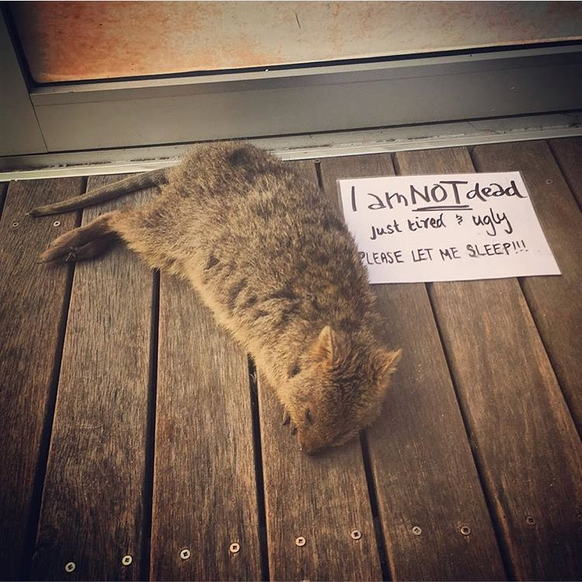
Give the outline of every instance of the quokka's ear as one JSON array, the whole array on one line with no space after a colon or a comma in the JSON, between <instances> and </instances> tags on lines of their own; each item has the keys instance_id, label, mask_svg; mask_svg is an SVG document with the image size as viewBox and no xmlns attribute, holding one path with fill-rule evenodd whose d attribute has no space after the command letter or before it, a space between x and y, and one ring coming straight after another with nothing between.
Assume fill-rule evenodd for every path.
<instances>
[{"instance_id":1,"label":"quokka's ear","mask_svg":"<svg viewBox=\"0 0 582 582\"><path fill-rule=\"evenodd\" d=\"M380 378L384 381L388 379L389 376L396 371L396 367L402 355L402 348L395 351L390 351L383 349L378 349L375 354L375 364L379 373Z\"/></svg>"},{"instance_id":2,"label":"quokka's ear","mask_svg":"<svg viewBox=\"0 0 582 582\"><path fill-rule=\"evenodd\" d=\"M321 331L318 337L313 344L310 351L310 355L315 361L320 362L325 361L330 363L333 361L334 355L337 350L337 334L332 330L330 326L325 326Z\"/></svg>"}]
</instances>

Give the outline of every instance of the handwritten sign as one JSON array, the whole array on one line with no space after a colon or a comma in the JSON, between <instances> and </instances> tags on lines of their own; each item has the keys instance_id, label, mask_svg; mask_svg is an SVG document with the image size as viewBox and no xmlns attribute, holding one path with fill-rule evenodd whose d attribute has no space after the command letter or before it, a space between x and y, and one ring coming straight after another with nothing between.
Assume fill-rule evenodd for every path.
<instances>
[{"instance_id":1,"label":"handwritten sign","mask_svg":"<svg viewBox=\"0 0 582 582\"><path fill-rule=\"evenodd\" d=\"M520 172L505 173L405 176L338 180L345 219L356 241L362 262L367 266L371 283L449 281L561 274L542 231Z\"/></svg>"}]
</instances>

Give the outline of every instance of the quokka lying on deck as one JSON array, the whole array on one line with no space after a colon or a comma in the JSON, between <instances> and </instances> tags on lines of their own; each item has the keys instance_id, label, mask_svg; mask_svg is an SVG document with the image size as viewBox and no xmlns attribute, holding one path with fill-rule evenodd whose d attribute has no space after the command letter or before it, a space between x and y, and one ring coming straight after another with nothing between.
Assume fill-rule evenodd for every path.
<instances>
[{"instance_id":1,"label":"quokka lying on deck","mask_svg":"<svg viewBox=\"0 0 582 582\"><path fill-rule=\"evenodd\" d=\"M153 184L161 184L161 194L152 202L136 209L124 209L103 214L91 223L59 236L40 257L44 261L74 261L96 257L120 237L152 266L186 278L221 322L253 357L260 373L276 391L285 411L284 420L294 423L301 448L309 453L348 441L377 418L393 371L402 352L383 348L374 329L380 319L357 248L338 211L312 184L287 165L261 149L241 143L221 143L195 148L177 167L131 178L69 201L32 210L30 214L36 216L80 208Z\"/></svg>"}]
</instances>

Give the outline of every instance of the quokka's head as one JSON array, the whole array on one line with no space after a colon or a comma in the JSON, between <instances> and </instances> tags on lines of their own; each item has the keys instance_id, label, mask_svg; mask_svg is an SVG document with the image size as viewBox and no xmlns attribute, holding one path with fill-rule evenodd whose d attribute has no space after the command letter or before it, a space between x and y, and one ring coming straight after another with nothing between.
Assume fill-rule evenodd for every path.
<instances>
[{"instance_id":1,"label":"quokka's head","mask_svg":"<svg viewBox=\"0 0 582 582\"><path fill-rule=\"evenodd\" d=\"M381 409L391 376L401 355L401 350L389 351L375 346L371 347L371 343L334 330L326 325L300 362L296 374L290 379L288 408L293 422L297 428L299 444L308 455L330 446L336 446L347 442L375 420Z\"/></svg>"}]
</instances>

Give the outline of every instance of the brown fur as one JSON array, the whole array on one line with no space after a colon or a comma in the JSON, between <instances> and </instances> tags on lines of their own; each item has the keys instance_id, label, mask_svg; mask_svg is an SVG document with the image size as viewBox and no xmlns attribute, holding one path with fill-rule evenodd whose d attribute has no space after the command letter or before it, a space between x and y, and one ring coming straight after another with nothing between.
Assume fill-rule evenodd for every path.
<instances>
[{"instance_id":1,"label":"brown fur","mask_svg":"<svg viewBox=\"0 0 582 582\"><path fill-rule=\"evenodd\" d=\"M169 179L154 202L137 209L127 209L104 214L92 223L58 237L42 256L43 260L77 260L92 257L119 236L153 267L164 269L188 280L217 318L252 355L259 371L275 390L286 411L297 428L299 443L307 453L348 441L378 416L388 383L400 355L381 346L373 327L379 318L354 241L336 209L318 192L317 188L274 157L248 144L222 143L197 148L169 173Z\"/></svg>"}]
</instances>

